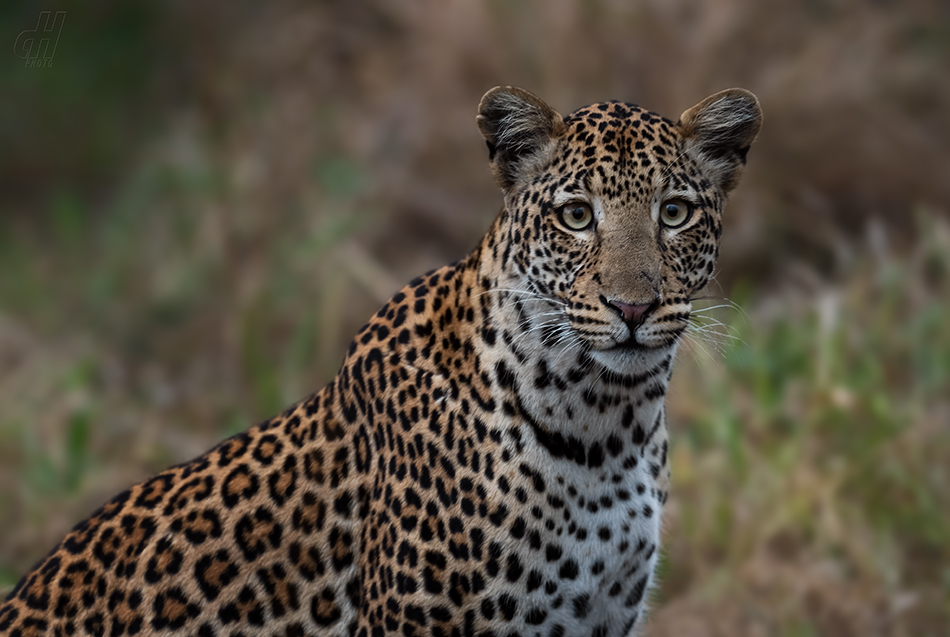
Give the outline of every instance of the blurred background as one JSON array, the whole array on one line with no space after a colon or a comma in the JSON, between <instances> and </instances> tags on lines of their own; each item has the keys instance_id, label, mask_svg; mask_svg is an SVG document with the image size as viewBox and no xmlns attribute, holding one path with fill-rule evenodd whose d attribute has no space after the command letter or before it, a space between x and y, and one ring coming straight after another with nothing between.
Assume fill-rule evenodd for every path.
<instances>
[{"instance_id":1,"label":"blurred background","mask_svg":"<svg viewBox=\"0 0 950 637\"><path fill-rule=\"evenodd\" d=\"M718 89L740 85L758 94L766 122L726 216L720 274L680 356L670 398L674 487L666 521L666 549L649 636L950 636L950 5L943 1L535 0L344 0L69 2L0 4L0 445L0 594L62 537L66 530L117 491L266 417L322 386L335 373L350 336L410 277L468 253L501 205L474 118L480 95L497 84L515 84L536 92L563 113L604 98L633 101L671 118ZM66 11L52 59L30 65L20 33L36 28L40 11Z\"/></svg>"}]
</instances>

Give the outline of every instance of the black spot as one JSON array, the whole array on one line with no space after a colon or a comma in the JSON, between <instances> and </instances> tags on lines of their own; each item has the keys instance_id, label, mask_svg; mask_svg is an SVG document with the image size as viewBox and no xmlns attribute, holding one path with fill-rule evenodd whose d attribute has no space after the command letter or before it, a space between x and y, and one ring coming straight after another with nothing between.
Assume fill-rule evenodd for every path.
<instances>
[{"instance_id":1,"label":"black spot","mask_svg":"<svg viewBox=\"0 0 950 637\"><path fill-rule=\"evenodd\" d=\"M280 544L282 532L282 527L274 518L270 511L263 507L258 507L253 514L247 513L239 519L234 528L234 537L237 544L247 561L253 561L266 552L269 548L277 548Z\"/></svg>"},{"instance_id":2,"label":"black spot","mask_svg":"<svg viewBox=\"0 0 950 637\"><path fill-rule=\"evenodd\" d=\"M232 508L241 501L252 497L259 491L259 481L257 475L253 472L247 464L241 464L230 472L221 485L221 494L224 505L228 508Z\"/></svg>"},{"instance_id":3,"label":"black spot","mask_svg":"<svg viewBox=\"0 0 950 637\"><path fill-rule=\"evenodd\" d=\"M572 603L574 615L577 618L582 619L587 617L590 611L590 594L582 594L575 598Z\"/></svg>"},{"instance_id":4,"label":"black spot","mask_svg":"<svg viewBox=\"0 0 950 637\"><path fill-rule=\"evenodd\" d=\"M352 497L349 491L343 491L334 503L334 508L335 512L344 518L349 518L351 513L352 501Z\"/></svg>"},{"instance_id":5,"label":"black spot","mask_svg":"<svg viewBox=\"0 0 950 637\"><path fill-rule=\"evenodd\" d=\"M579 567L576 561L569 559L560 567L558 575L563 579L572 580L577 578L579 571Z\"/></svg>"},{"instance_id":6,"label":"black spot","mask_svg":"<svg viewBox=\"0 0 950 637\"><path fill-rule=\"evenodd\" d=\"M517 603L515 598L506 593L503 594L498 597L498 607L501 614L507 621L511 621L517 609Z\"/></svg>"},{"instance_id":7,"label":"black spot","mask_svg":"<svg viewBox=\"0 0 950 637\"><path fill-rule=\"evenodd\" d=\"M176 630L184 627L188 621L197 617L200 612L200 607L188 599L180 588L176 587L158 592L153 603L153 611L152 628L157 631L162 631L166 629Z\"/></svg>"},{"instance_id":8,"label":"black spot","mask_svg":"<svg viewBox=\"0 0 950 637\"><path fill-rule=\"evenodd\" d=\"M526 582L527 588L527 592L531 592L541 587L542 581L542 574L536 570L532 570L529 574Z\"/></svg>"},{"instance_id":9,"label":"black spot","mask_svg":"<svg viewBox=\"0 0 950 637\"><path fill-rule=\"evenodd\" d=\"M629 608L641 602L644 594L648 576L645 573L636 583L628 596L624 602L625 607Z\"/></svg>"},{"instance_id":10,"label":"black spot","mask_svg":"<svg viewBox=\"0 0 950 637\"><path fill-rule=\"evenodd\" d=\"M597 468L602 466L604 459L602 446L598 443L594 443L590 448L588 452L588 466L591 468Z\"/></svg>"},{"instance_id":11,"label":"black spot","mask_svg":"<svg viewBox=\"0 0 950 637\"><path fill-rule=\"evenodd\" d=\"M238 567L230 559L226 550L220 549L216 553L203 556L195 563L194 572L196 580L205 596L210 601L215 600L223 589L236 578L239 572Z\"/></svg>"},{"instance_id":12,"label":"black spot","mask_svg":"<svg viewBox=\"0 0 950 637\"><path fill-rule=\"evenodd\" d=\"M320 593L316 594L311 598L310 609L310 616L318 626L332 626L341 616L341 610L336 602L334 593L329 587L325 587Z\"/></svg>"},{"instance_id":13,"label":"black spot","mask_svg":"<svg viewBox=\"0 0 950 637\"><path fill-rule=\"evenodd\" d=\"M505 389L515 389L516 385L515 375L507 366L504 361L497 361L495 368L496 377L500 386Z\"/></svg>"},{"instance_id":14,"label":"black spot","mask_svg":"<svg viewBox=\"0 0 950 637\"><path fill-rule=\"evenodd\" d=\"M535 607L528 612L525 617L525 622L530 625L538 625L544 622L547 617L547 612L541 608Z\"/></svg>"},{"instance_id":15,"label":"black spot","mask_svg":"<svg viewBox=\"0 0 950 637\"><path fill-rule=\"evenodd\" d=\"M436 577L431 567L425 567L422 572L424 585L426 591L436 595L441 593L443 589L443 585Z\"/></svg>"},{"instance_id":16,"label":"black spot","mask_svg":"<svg viewBox=\"0 0 950 637\"><path fill-rule=\"evenodd\" d=\"M283 442L273 434L266 434L260 438L252 453L253 457L264 466L268 466L273 463L274 459L279 456L283 449Z\"/></svg>"},{"instance_id":17,"label":"black spot","mask_svg":"<svg viewBox=\"0 0 950 637\"><path fill-rule=\"evenodd\" d=\"M517 554L513 554L509 556L506 577L509 582L516 582L521 576L524 570L520 560Z\"/></svg>"},{"instance_id":18,"label":"black spot","mask_svg":"<svg viewBox=\"0 0 950 637\"><path fill-rule=\"evenodd\" d=\"M615 435L608 436L606 443L607 449L612 457L616 457L622 452L623 448L623 443L619 437Z\"/></svg>"}]
</instances>

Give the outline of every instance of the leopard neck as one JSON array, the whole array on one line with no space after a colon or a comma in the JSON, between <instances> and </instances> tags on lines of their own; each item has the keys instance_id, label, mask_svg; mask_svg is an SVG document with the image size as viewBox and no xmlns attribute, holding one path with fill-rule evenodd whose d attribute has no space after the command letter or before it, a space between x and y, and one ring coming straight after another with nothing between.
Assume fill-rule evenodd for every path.
<instances>
[{"instance_id":1,"label":"leopard neck","mask_svg":"<svg viewBox=\"0 0 950 637\"><path fill-rule=\"evenodd\" d=\"M640 447L666 437L664 403L676 348L634 350L623 352L592 352L572 332L561 310L561 301L532 289L528 273L513 271L508 247L487 238L476 253L478 274L470 300L478 323L477 353L480 367L492 377L493 396L500 396L503 410L518 413L543 446L555 457L572 457L575 461L612 454L618 456L627 443ZM498 236L498 232L489 232L488 237Z\"/></svg>"}]
</instances>

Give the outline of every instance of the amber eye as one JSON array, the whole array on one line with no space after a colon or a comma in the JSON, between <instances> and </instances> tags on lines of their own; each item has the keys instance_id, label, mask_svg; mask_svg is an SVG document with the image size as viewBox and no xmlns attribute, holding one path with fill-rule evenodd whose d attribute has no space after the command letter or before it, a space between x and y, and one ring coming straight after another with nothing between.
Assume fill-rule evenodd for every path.
<instances>
[{"instance_id":1,"label":"amber eye","mask_svg":"<svg viewBox=\"0 0 950 637\"><path fill-rule=\"evenodd\" d=\"M593 220L593 214L590 206L584 203L579 203L575 202L566 204L560 207L559 212L560 217L565 226L572 230L583 230L590 226Z\"/></svg>"},{"instance_id":2,"label":"amber eye","mask_svg":"<svg viewBox=\"0 0 950 637\"><path fill-rule=\"evenodd\" d=\"M661 203L660 218L664 225L671 228L675 228L683 225L692 217L692 205L681 199L672 199Z\"/></svg>"}]
</instances>

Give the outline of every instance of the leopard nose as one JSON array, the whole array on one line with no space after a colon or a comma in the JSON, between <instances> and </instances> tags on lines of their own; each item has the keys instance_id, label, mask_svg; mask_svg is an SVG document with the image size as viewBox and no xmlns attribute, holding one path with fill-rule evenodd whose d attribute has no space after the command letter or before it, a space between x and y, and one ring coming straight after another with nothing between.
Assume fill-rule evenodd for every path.
<instances>
[{"instance_id":1,"label":"leopard nose","mask_svg":"<svg viewBox=\"0 0 950 637\"><path fill-rule=\"evenodd\" d=\"M614 299L609 300L601 296L602 301L607 305L620 312L625 323L632 326L639 326L643 321L646 314L657 306L658 302L636 304L632 304L622 301Z\"/></svg>"}]
</instances>

